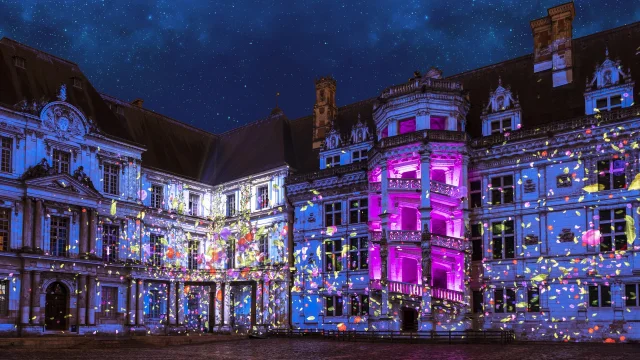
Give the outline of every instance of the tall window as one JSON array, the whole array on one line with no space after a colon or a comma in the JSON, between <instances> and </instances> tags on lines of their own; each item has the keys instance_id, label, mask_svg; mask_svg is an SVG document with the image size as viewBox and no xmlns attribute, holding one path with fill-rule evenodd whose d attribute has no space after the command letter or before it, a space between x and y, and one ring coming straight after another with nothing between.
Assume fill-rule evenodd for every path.
<instances>
[{"instance_id":1,"label":"tall window","mask_svg":"<svg viewBox=\"0 0 640 360\"><path fill-rule=\"evenodd\" d=\"M513 203L514 199L513 175L507 175L503 176L491 178L491 200L493 205L497 205L504 204Z\"/></svg>"},{"instance_id":2,"label":"tall window","mask_svg":"<svg viewBox=\"0 0 640 360\"><path fill-rule=\"evenodd\" d=\"M104 318L115 318L117 314L118 310L118 287L101 286L101 313Z\"/></svg>"},{"instance_id":3,"label":"tall window","mask_svg":"<svg viewBox=\"0 0 640 360\"><path fill-rule=\"evenodd\" d=\"M532 312L539 312L540 310L539 292L539 288L535 287L537 288L528 288L527 290L528 302L527 307L527 311Z\"/></svg>"},{"instance_id":4,"label":"tall window","mask_svg":"<svg viewBox=\"0 0 640 360\"><path fill-rule=\"evenodd\" d=\"M503 259L514 258L515 254L514 224L513 219L504 221L496 222L492 222L492 238L493 246L492 250L493 254L493 259Z\"/></svg>"},{"instance_id":5,"label":"tall window","mask_svg":"<svg viewBox=\"0 0 640 360\"><path fill-rule=\"evenodd\" d=\"M495 120L491 122L491 134L501 133L510 131L512 129L511 122L511 118L504 118L506 119Z\"/></svg>"},{"instance_id":6,"label":"tall window","mask_svg":"<svg viewBox=\"0 0 640 360\"><path fill-rule=\"evenodd\" d=\"M65 151L54 149L53 152L53 170L57 173L70 173L70 153Z\"/></svg>"},{"instance_id":7,"label":"tall window","mask_svg":"<svg viewBox=\"0 0 640 360\"><path fill-rule=\"evenodd\" d=\"M473 306L473 313L482 313L483 311L483 306L484 302L483 293L481 290L473 290L472 294Z\"/></svg>"},{"instance_id":8,"label":"tall window","mask_svg":"<svg viewBox=\"0 0 640 360\"><path fill-rule=\"evenodd\" d=\"M602 285L590 285L589 288L589 307L611 307L611 293L610 286Z\"/></svg>"},{"instance_id":9,"label":"tall window","mask_svg":"<svg viewBox=\"0 0 640 360\"><path fill-rule=\"evenodd\" d=\"M162 300L160 295L160 291L156 289L148 290L148 317L154 319L160 318L161 314L161 310Z\"/></svg>"},{"instance_id":10,"label":"tall window","mask_svg":"<svg viewBox=\"0 0 640 360\"><path fill-rule=\"evenodd\" d=\"M164 187L161 185L152 185L151 190L151 207L154 208L162 208L163 200L163 191Z\"/></svg>"},{"instance_id":11,"label":"tall window","mask_svg":"<svg viewBox=\"0 0 640 360\"><path fill-rule=\"evenodd\" d=\"M119 194L119 169L120 169L118 165L109 163L105 163L103 166L103 189L106 194L117 195Z\"/></svg>"},{"instance_id":12,"label":"tall window","mask_svg":"<svg viewBox=\"0 0 640 360\"><path fill-rule=\"evenodd\" d=\"M625 217L626 215L626 208L619 208L617 209L599 210L599 230L601 234L600 249L601 252L627 250L626 221Z\"/></svg>"},{"instance_id":13,"label":"tall window","mask_svg":"<svg viewBox=\"0 0 640 360\"><path fill-rule=\"evenodd\" d=\"M263 235L258 238L258 242L259 250L258 248L259 254L263 255L263 261L266 261L269 257L269 236L267 235Z\"/></svg>"},{"instance_id":14,"label":"tall window","mask_svg":"<svg viewBox=\"0 0 640 360\"><path fill-rule=\"evenodd\" d=\"M640 306L640 301L638 296L638 292L640 289L640 284L626 284L625 287L625 305L627 306L631 306L635 307Z\"/></svg>"},{"instance_id":15,"label":"tall window","mask_svg":"<svg viewBox=\"0 0 640 360\"><path fill-rule=\"evenodd\" d=\"M7 280L2 280L4 281L0 281L0 316L7 316L8 314L9 296L9 281Z\"/></svg>"},{"instance_id":16,"label":"tall window","mask_svg":"<svg viewBox=\"0 0 640 360\"><path fill-rule=\"evenodd\" d=\"M334 156L330 156L326 157L326 166L327 168L340 166L340 156L338 155Z\"/></svg>"},{"instance_id":17,"label":"tall window","mask_svg":"<svg viewBox=\"0 0 640 360\"><path fill-rule=\"evenodd\" d=\"M598 186L599 190L622 189L626 187L625 162L623 159L615 159L611 160L601 160L597 162L598 180Z\"/></svg>"},{"instance_id":18,"label":"tall window","mask_svg":"<svg viewBox=\"0 0 640 360\"><path fill-rule=\"evenodd\" d=\"M483 253L483 246L482 231L483 233L482 223L471 224L471 232L472 254L472 261L478 261L482 260L484 256Z\"/></svg>"},{"instance_id":19,"label":"tall window","mask_svg":"<svg viewBox=\"0 0 640 360\"><path fill-rule=\"evenodd\" d=\"M361 223L366 223L368 220L368 201L367 197L362 199L356 199L350 201L350 224Z\"/></svg>"},{"instance_id":20,"label":"tall window","mask_svg":"<svg viewBox=\"0 0 640 360\"><path fill-rule=\"evenodd\" d=\"M494 291L494 305L495 313L514 313L516 310L516 297L514 289L506 288L508 289L500 288L496 288Z\"/></svg>"},{"instance_id":21,"label":"tall window","mask_svg":"<svg viewBox=\"0 0 640 360\"><path fill-rule=\"evenodd\" d=\"M158 234L150 234L150 265L155 266L162 266L163 262L163 253L164 253L162 241L163 237Z\"/></svg>"},{"instance_id":22,"label":"tall window","mask_svg":"<svg viewBox=\"0 0 640 360\"><path fill-rule=\"evenodd\" d=\"M195 240L191 240L189 243L188 262L188 269L191 270L196 270L198 267L198 260L197 262L198 257L199 241Z\"/></svg>"},{"instance_id":23,"label":"tall window","mask_svg":"<svg viewBox=\"0 0 640 360\"><path fill-rule=\"evenodd\" d=\"M0 208L0 251L9 251L10 239L9 237L11 210L6 208Z\"/></svg>"},{"instance_id":24,"label":"tall window","mask_svg":"<svg viewBox=\"0 0 640 360\"><path fill-rule=\"evenodd\" d=\"M350 316L365 316L369 314L369 296L361 294L352 294L350 298L351 298L351 307Z\"/></svg>"},{"instance_id":25,"label":"tall window","mask_svg":"<svg viewBox=\"0 0 640 360\"><path fill-rule=\"evenodd\" d=\"M482 197L481 180L470 181L469 199L470 203L469 204L470 208L477 208L482 207Z\"/></svg>"},{"instance_id":26,"label":"tall window","mask_svg":"<svg viewBox=\"0 0 640 360\"><path fill-rule=\"evenodd\" d=\"M342 255L341 257L342 249L342 240L324 240L325 252L325 271L342 271Z\"/></svg>"},{"instance_id":27,"label":"tall window","mask_svg":"<svg viewBox=\"0 0 640 360\"><path fill-rule=\"evenodd\" d=\"M267 208L269 206L268 187L269 186L265 185L257 188L257 200L256 209L260 210L261 209Z\"/></svg>"},{"instance_id":28,"label":"tall window","mask_svg":"<svg viewBox=\"0 0 640 360\"><path fill-rule=\"evenodd\" d=\"M68 237L69 227L69 219L65 217L55 216L51 216L50 220L51 224L50 229L50 253L54 256L67 256L67 250L69 241Z\"/></svg>"},{"instance_id":29,"label":"tall window","mask_svg":"<svg viewBox=\"0 0 640 360\"><path fill-rule=\"evenodd\" d=\"M350 237L349 260L349 270L357 270L368 269L368 237Z\"/></svg>"},{"instance_id":30,"label":"tall window","mask_svg":"<svg viewBox=\"0 0 640 360\"><path fill-rule=\"evenodd\" d=\"M13 147L11 138L0 137L0 147L1 145L0 152L0 172L10 173L12 170L12 151Z\"/></svg>"},{"instance_id":31,"label":"tall window","mask_svg":"<svg viewBox=\"0 0 640 360\"><path fill-rule=\"evenodd\" d=\"M343 300L341 296L333 295L335 296L325 296L325 316L342 316L343 312Z\"/></svg>"},{"instance_id":32,"label":"tall window","mask_svg":"<svg viewBox=\"0 0 640 360\"><path fill-rule=\"evenodd\" d=\"M237 211L236 204L236 195L234 194L228 194L226 197L226 211L227 217L232 217L236 216Z\"/></svg>"},{"instance_id":33,"label":"tall window","mask_svg":"<svg viewBox=\"0 0 640 360\"><path fill-rule=\"evenodd\" d=\"M189 194L189 206L190 214L193 216L198 216L199 214L200 199L200 195L198 194Z\"/></svg>"},{"instance_id":34,"label":"tall window","mask_svg":"<svg viewBox=\"0 0 640 360\"><path fill-rule=\"evenodd\" d=\"M103 253L102 254L103 261L109 263L117 261L118 257L119 239L119 227L116 225L108 224L104 224L102 227Z\"/></svg>"},{"instance_id":35,"label":"tall window","mask_svg":"<svg viewBox=\"0 0 640 360\"><path fill-rule=\"evenodd\" d=\"M325 226L337 226L342 225L341 208L341 202L331 203L325 204Z\"/></svg>"},{"instance_id":36,"label":"tall window","mask_svg":"<svg viewBox=\"0 0 640 360\"><path fill-rule=\"evenodd\" d=\"M355 163L367 160L368 157L367 150L360 150L356 151L353 151L352 154L352 163Z\"/></svg>"}]
</instances>

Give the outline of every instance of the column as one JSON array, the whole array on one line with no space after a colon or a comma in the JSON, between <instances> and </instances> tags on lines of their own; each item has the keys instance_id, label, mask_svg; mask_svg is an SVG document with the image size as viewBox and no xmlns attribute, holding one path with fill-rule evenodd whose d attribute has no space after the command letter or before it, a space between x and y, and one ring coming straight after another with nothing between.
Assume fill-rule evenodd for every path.
<instances>
[{"instance_id":1,"label":"column","mask_svg":"<svg viewBox=\"0 0 640 360\"><path fill-rule=\"evenodd\" d=\"M421 243L422 261L422 277L423 293L421 301L421 312L420 316L422 324L423 323L431 321L431 252L429 238L424 236ZM425 328L421 326L420 330L432 330L429 328Z\"/></svg>"},{"instance_id":2,"label":"column","mask_svg":"<svg viewBox=\"0 0 640 360\"><path fill-rule=\"evenodd\" d=\"M224 284L216 281L215 286L215 293L213 298L215 310L214 313L215 318L214 325L224 325L224 304L223 306L224 298ZM218 291L221 295L220 297L221 301L218 301Z\"/></svg>"},{"instance_id":3,"label":"column","mask_svg":"<svg viewBox=\"0 0 640 360\"><path fill-rule=\"evenodd\" d=\"M32 200L28 197L25 196L24 200L23 225L23 235L22 246L33 249L34 248L33 237L33 215Z\"/></svg>"},{"instance_id":4,"label":"column","mask_svg":"<svg viewBox=\"0 0 640 360\"><path fill-rule=\"evenodd\" d=\"M97 223L97 211L98 210L94 209L90 211L89 227L88 252L91 254L98 255L95 253L96 245L96 239L97 233L96 229Z\"/></svg>"},{"instance_id":5,"label":"column","mask_svg":"<svg viewBox=\"0 0 640 360\"><path fill-rule=\"evenodd\" d=\"M88 294L87 285L87 278L83 275L79 275L77 281L78 285L77 296L77 322L76 322L78 326L86 325L87 303L87 292Z\"/></svg>"},{"instance_id":6,"label":"column","mask_svg":"<svg viewBox=\"0 0 640 360\"><path fill-rule=\"evenodd\" d=\"M80 216L79 239L79 255L83 255L87 253L88 245L88 216L86 208L82 208Z\"/></svg>"},{"instance_id":7,"label":"column","mask_svg":"<svg viewBox=\"0 0 640 360\"><path fill-rule=\"evenodd\" d=\"M231 301L231 287L229 282L227 282L223 284L224 288L223 301L223 324L226 325L230 325L230 318L231 308L232 304L230 303Z\"/></svg>"},{"instance_id":8,"label":"column","mask_svg":"<svg viewBox=\"0 0 640 360\"><path fill-rule=\"evenodd\" d=\"M177 309L177 283L171 281L168 285L168 297L169 301L168 308L168 325L176 325L177 317L176 311Z\"/></svg>"},{"instance_id":9,"label":"column","mask_svg":"<svg viewBox=\"0 0 640 360\"><path fill-rule=\"evenodd\" d=\"M27 270L23 270L21 281L21 286L20 309L21 309L20 324L25 325L29 324L30 311L31 299L31 283L32 285L31 276L31 272Z\"/></svg>"},{"instance_id":10,"label":"column","mask_svg":"<svg viewBox=\"0 0 640 360\"><path fill-rule=\"evenodd\" d=\"M135 325L136 315L136 296L137 288L135 279L130 279L128 286L128 291L127 314L127 324L132 326Z\"/></svg>"},{"instance_id":11,"label":"column","mask_svg":"<svg viewBox=\"0 0 640 360\"><path fill-rule=\"evenodd\" d=\"M261 278L258 282L256 306L256 320L257 324L264 324L264 314L263 316L264 310L264 282Z\"/></svg>"},{"instance_id":12,"label":"column","mask_svg":"<svg viewBox=\"0 0 640 360\"><path fill-rule=\"evenodd\" d=\"M177 286L176 292L177 298L177 325L184 325L184 316L185 318L184 309L185 300L184 287L184 282L180 282L176 284Z\"/></svg>"},{"instance_id":13,"label":"column","mask_svg":"<svg viewBox=\"0 0 640 360\"><path fill-rule=\"evenodd\" d=\"M140 279L135 280L137 284L136 299L136 325L140 326L144 325L144 282Z\"/></svg>"},{"instance_id":14,"label":"column","mask_svg":"<svg viewBox=\"0 0 640 360\"><path fill-rule=\"evenodd\" d=\"M96 284L96 280L94 276L87 276L87 325L95 325L95 306Z\"/></svg>"},{"instance_id":15,"label":"column","mask_svg":"<svg viewBox=\"0 0 640 360\"><path fill-rule=\"evenodd\" d=\"M388 289L388 245L385 233L380 242L381 269L381 317L388 317L389 312Z\"/></svg>"},{"instance_id":16,"label":"column","mask_svg":"<svg viewBox=\"0 0 640 360\"><path fill-rule=\"evenodd\" d=\"M473 303L472 298L472 292L470 284L471 280L472 264L472 249L470 241L465 241L464 262L464 291L465 303L469 305L466 306L466 312L470 314L473 312L472 306Z\"/></svg>"},{"instance_id":17,"label":"column","mask_svg":"<svg viewBox=\"0 0 640 360\"><path fill-rule=\"evenodd\" d=\"M35 207L34 230L34 242L33 249L43 249L44 247L43 243L42 228L44 217L43 207L42 200L36 198L35 203Z\"/></svg>"},{"instance_id":18,"label":"column","mask_svg":"<svg viewBox=\"0 0 640 360\"><path fill-rule=\"evenodd\" d=\"M256 318L257 320L257 313L258 309L257 302L257 282L253 282L251 286L251 314L250 312L251 326L253 327L257 325Z\"/></svg>"},{"instance_id":19,"label":"column","mask_svg":"<svg viewBox=\"0 0 640 360\"><path fill-rule=\"evenodd\" d=\"M431 208L430 199L430 160L431 154L429 151L425 151L425 152L421 154L421 179L422 191L420 199L420 210L422 230L424 232L430 232L430 225L431 218L430 214Z\"/></svg>"},{"instance_id":20,"label":"column","mask_svg":"<svg viewBox=\"0 0 640 360\"><path fill-rule=\"evenodd\" d=\"M41 273L38 271L32 271L32 283L31 287L32 291L31 298L31 315L30 320L31 324L37 325L41 323L40 306L40 283Z\"/></svg>"}]
</instances>

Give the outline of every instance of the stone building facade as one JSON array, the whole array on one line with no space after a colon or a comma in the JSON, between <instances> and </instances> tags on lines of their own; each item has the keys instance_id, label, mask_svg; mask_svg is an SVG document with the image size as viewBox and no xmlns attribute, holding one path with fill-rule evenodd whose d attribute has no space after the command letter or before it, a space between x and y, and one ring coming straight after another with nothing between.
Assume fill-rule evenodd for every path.
<instances>
[{"instance_id":1,"label":"stone building facade","mask_svg":"<svg viewBox=\"0 0 640 360\"><path fill-rule=\"evenodd\" d=\"M6 38L0 42L0 333L6 336L69 332L82 334L220 332L250 332L272 328L403 331L513 329L521 340L614 341L640 340L640 259L636 224L640 219L638 146L640 111L633 101L638 91L632 75L640 73L640 23L636 23L575 39L572 34L573 3L550 8L547 16L531 22L534 53L449 77L436 68L414 74L407 82L388 87L373 98L344 106L336 106L337 81L329 76L315 80L315 102L311 115L290 121L277 106L266 118L222 134L210 134L144 108L142 99L126 102L96 91L77 65Z\"/></svg>"}]
</instances>

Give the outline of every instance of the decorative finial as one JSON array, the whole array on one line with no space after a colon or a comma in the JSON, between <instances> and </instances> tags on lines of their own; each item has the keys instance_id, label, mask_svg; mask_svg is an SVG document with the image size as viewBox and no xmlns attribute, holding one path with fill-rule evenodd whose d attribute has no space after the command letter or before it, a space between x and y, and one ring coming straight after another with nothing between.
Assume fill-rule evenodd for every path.
<instances>
[{"instance_id":1,"label":"decorative finial","mask_svg":"<svg viewBox=\"0 0 640 360\"><path fill-rule=\"evenodd\" d=\"M67 97L66 84L62 84L60 87L57 97L59 101L66 101Z\"/></svg>"},{"instance_id":2,"label":"decorative finial","mask_svg":"<svg viewBox=\"0 0 640 360\"><path fill-rule=\"evenodd\" d=\"M278 108L278 98L280 95L280 94L278 91L276 94L276 102L275 100L276 106L274 107Z\"/></svg>"}]
</instances>

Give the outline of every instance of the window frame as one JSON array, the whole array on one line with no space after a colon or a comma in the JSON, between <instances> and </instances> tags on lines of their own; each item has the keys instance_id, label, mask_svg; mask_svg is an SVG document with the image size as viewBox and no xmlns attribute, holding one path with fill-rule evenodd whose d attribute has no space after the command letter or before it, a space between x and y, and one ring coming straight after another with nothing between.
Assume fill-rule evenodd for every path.
<instances>
[{"instance_id":1,"label":"window frame","mask_svg":"<svg viewBox=\"0 0 640 360\"><path fill-rule=\"evenodd\" d=\"M611 286L600 284L596 285L588 285L588 290L587 294L588 298L588 302L587 307L598 308L608 308L612 307L612 300L611 302L612 297ZM604 305L607 303L602 295L608 293L608 305ZM596 295L597 299L592 300L592 295L594 295L593 290L596 290ZM594 306L594 302L596 303Z\"/></svg>"},{"instance_id":2,"label":"window frame","mask_svg":"<svg viewBox=\"0 0 640 360\"><path fill-rule=\"evenodd\" d=\"M470 209L482 208L483 204L482 203L482 180L480 179L469 180L469 202L468 204ZM479 188L475 189L474 184L478 183L478 187ZM476 204L476 199L477 201L477 207Z\"/></svg>"},{"instance_id":3,"label":"window frame","mask_svg":"<svg viewBox=\"0 0 640 360\"><path fill-rule=\"evenodd\" d=\"M119 259L119 236L120 226L113 224L102 224L102 242L103 246L102 251L102 260L108 263L113 263ZM108 253L109 248L114 251ZM111 232L115 229L115 235Z\"/></svg>"},{"instance_id":4,"label":"window frame","mask_svg":"<svg viewBox=\"0 0 640 360\"><path fill-rule=\"evenodd\" d=\"M117 196L120 194L119 182L120 172L121 169L119 164L114 163L110 162L105 162L102 167L103 183L103 191L105 194Z\"/></svg>"},{"instance_id":5,"label":"window frame","mask_svg":"<svg viewBox=\"0 0 640 360\"><path fill-rule=\"evenodd\" d=\"M540 291L539 287L528 287L527 290L527 312L540 312L541 307L540 300ZM537 294L537 297L532 296ZM537 300L532 300L535 299Z\"/></svg>"},{"instance_id":6,"label":"window frame","mask_svg":"<svg viewBox=\"0 0 640 360\"><path fill-rule=\"evenodd\" d=\"M370 304L369 295L363 294L350 294L350 299L349 314L351 316L369 316L369 308Z\"/></svg>"},{"instance_id":7,"label":"window frame","mask_svg":"<svg viewBox=\"0 0 640 360\"><path fill-rule=\"evenodd\" d=\"M236 193L228 193L230 194L226 194L226 217L235 217L237 214L237 201ZM232 203L228 200L233 199ZM230 207L230 205L231 204L234 206Z\"/></svg>"},{"instance_id":8,"label":"window frame","mask_svg":"<svg viewBox=\"0 0 640 360\"><path fill-rule=\"evenodd\" d=\"M9 300L10 284L9 280L0 280L0 317L7 317L9 314Z\"/></svg>"},{"instance_id":9,"label":"window frame","mask_svg":"<svg viewBox=\"0 0 640 360\"><path fill-rule=\"evenodd\" d=\"M13 63L15 67L23 69L26 69L26 59L22 57L18 56L14 56L13 59Z\"/></svg>"},{"instance_id":10,"label":"window frame","mask_svg":"<svg viewBox=\"0 0 640 360\"><path fill-rule=\"evenodd\" d=\"M119 291L118 287L114 286L101 286L101 310L102 318L114 319L117 317L118 309L118 295ZM106 294L116 295L112 298Z\"/></svg>"},{"instance_id":11,"label":"window frame","mask_svg":"<svg viewBox=\"0 0 640 360\"><path fill-rule=\"evenodd\" d=\"M189 192L189 197L188 201L189 211L191 216L200 216L201 194L194 192ZM194 210L194 204L195 206L195 213Z\"/></svg>"},{"instance_id":12,"label":"window frame","mask_svg":"<svg viewBox=\"0 0 640 360\"><path fill-rule=\"evenodd\" d=\"M13 170L13 142L14 144L13 138L4 136L0 136L0 172L3 173L11 174Z\"/></svg>"},{"instance_id":13,"label":"window frame","mask_svg":"<svg viewBox=\"0 0 640 360\"><path fill-rule=\"evenodd\" d=\"M349 237L348 267L349 271L367 270L369 269L368 264L368 260L369 256L368 251L368 237Z\"/></svg>"},{"instance_id":14,"label":"window frame","mask_svg":"<svg viewBox=\"0 0 640 360\"><path fill-rule=\"evenodd\" d=\"M49 248L51 256L65 257L69 257L69 249L68 249L70 242L69 238L70 226L70 222L68 217L59 215L52 215L50 218L49 244ZM59 241L61 240L65 241L62 253L59 252L60 246ZM61 231L63 231L67 234L64 236L60 235Z\"/></svg>"},{"instance_id":15,"label":"window frame","mask_svg":"<svg viewBox=\"0 0 640 360\"><path fill-rule=\"evenodd\" d=\"M149 257L148 261L151 266L160 267L164 266L164 261L163 257L164 253L164 246L162 243L163 235L156 233L151 233L149 236Z\"/></svg>"},{"instance_id":16,"label":"window frame","mask_svg":"<svg viewBox=\"0 0 640 360\"><path fill-rule=\"evenodd\" d=\"M368 223L368 197L363 198L358 198L349 200L349 224ZM362 204L363 200L365 203L364 207ZM353 221L354 217L354 213L356 221ZM354 203L356 205L354 208Z\"/></svg>"},{"instance_id":17,"label":"window frame","mask_svg":"<svg viewBox=\"0 0 640 360\"><path fill-rule=\"evenodd\" d=\"M262 210L267 209L270 207L269 200L269 188L268 184L262 184L264 185L260 185L256 186L256 210ZM264 191L261 195L261 190L263 190L264 188Z\"/></svg>"},{"instance_id":18,"label":"window frame","mask_svg":"<svg viewBox=\"0 0 640 360\"><path fill-rule=\"evenodd\" d=\"M639 294L640 288L640 283L627 283L629 284L625 284L624 293L625 307L640 307L640 298ZM635 298L630 297L630 293L634 294ZM634 291L629 291L629 289L631 289Z\"/></svg>"},{"instance_id":19,"label":"window frame","mask_svg":"<svg viewBox=\"0 0 640 360\"><path fill-rule=\"evenodd\" d=\"M628 242L626 232L627 222L626 224L627 207L620 207L622 208L602 209L598 209L598 228L600 232L601 239L599 245L599 253L607 252L624 251L628 250ZM616 231L617 225L623 224L622 231ZM607 214L611 217L606 220L602 219L603 214ZM618 247L618 241L625 245ZM603 244L608 244L608 246L603 246ZM621 214L621 217L615 218ZM609 241L605 242L608 237Z\"/></svg>"},{"instance_id":20,"label":"window frame","mask_svg":"<svg viewBox=\"0 0 640 360\"><path fill-rule=\"evenodd\" d=\"M484 258L483 227L483 222L478 222L476 223L470 223L470 236L469 240L471 241L472 249L472 261L482 261ZM480 229L478 235L474 234L474 227L478 227ZM476 251L478 246L480 251Z\"/></svg>"},{"instance_id":21,"label":"window frame","mask_svg":"<svg viewBox=\"0 0 640 360\"><path fill-rule=\"evenodd\" d=\"M515 220L511 220L491 221L492 259L494 260L514 259L516 254L516 241ZM510 257L508 257L507 248L507 240L511 243L511 247L513 250L513 255ZM500 248L499 257L496 256L497 251L496 244L496 240L500 240ZM500 233L496 235L495 228L496 224L500 224L501 228ZM505 223L511 223L510 232L504 232L508 229Z\"/></svg>"},{"instance_id":22,"label":"window frame","mask_svg":"<svg viewBox=\"0 0 640 360\"><path fill-rule=\"evenodd\" d=\"M489 131L490 131L489 135L501 134L505 132L512 131L513 129L513 120L510 116L509 118L503 118L492 120L489 123ZM494 129L492 125L496 123L499 125L498 129ZM505 123L508 123L508 126L505 126Z\"/></svg>"},{"instance_id":23,"label":"window frame","mask_svg":"<svg viewBox=\"0 0 640 360\"><path fill-rule=\"evenodd\" d=\"M325 272L343 271L342 256L342 239L327 239L323 241L324 263L324 267Z\"/></svg>"},{"instance_id":24,"label":"window frame","mask_svg":"<svg viewBox=\"0 0 640 360\"><path fill-rule=\"evenodd\" d=\"M594 100L595 106L596 109L601 112L604 111L610 111L614 109L622 108L623 102L622 98L622 94L618 94L616 95L609 95L604 97L598 98ZM605 100L606 102L606 106L600 107L598 107L598 101L602 101L600 100ZM616 98L620 99L620 103L618 104L612 105L612 98Z\"/></svg>"},{"instance_id":25,"label":"window frame","mask_svg":"<svg viewBox=\"0 0 640 360\"><path fill-rule=\"evenodd\" d=\"M601 160L596 160L596 180L598 187L603 184L604 188L602 191L604 191L623 189L627 189L626 163L624 159L622 159L611 157L613 158ZM616 162L622 162L624 166L623 165L622 171L615 171L621 168L615 168ZM608 164L606 169L603 167L601 172L601 164L606 162ZM618 186L616 180L620 180L620 176L622 179L622 186ZM622 175L615 175L620 174Z\"/></svg>"},{"instance_id":26,"label":"window frame","mask_svg":"<svg viewBox=\"0 0 640 360\"><path fill-rule=\"evenodd\" d=\"M52 161L52 168L55 173L62 174L70 174L71 166L71 152L59 149L54 148L51 155ZM65 170L66 165L66 172Z\"/></svg>"},{"instance_id":27,"label":"window frame","mask_svg":"<svg viewBox=\"0 0 640 360\"><path fill-rule=\"evenodd\" d=\"M269 236L267 234L260 236L258 239L258 250L259 254L264 254L262 262L266 262L269 258L269 249L270 247Z\"/></svg>"},{"instance_id":28,"label":"window frame","mask_svg":"<svg viewBox=\"0 0 640 360\"><path fill-rule=\"evenodd\" d=\"M158 184L152 184L151 186L150 207L153 208L159 209L163 209L164 201L164 185ZM159 195L155 190L160 189L159 190Z\"/></svg>"},{"instance_id":29,"label":"window frame","mask_svg":"<svg viewBox=\"0 0 640 360\"><path fill-rule=\"evenodd\" d=\"M363 149L359 150L356 150L352 151L351 156L351 161L352 163L356 163L369 160L368 159L368 150ZM357 154L358 156L355 155Z\"/></svg>"},{"instance_id":30,"label":"window frame","mask_svg":"<svg viewBox=\"0 0 640 360\"><path fill-rule=\"evenodd\" d=\"M336 295L324 295L324 307L325 317L338 317L343 316L343 308L344 300L342 296ZM329 309L333 306L333 310ZM330 308L329 304L333 305ZM338 307L337 305L341 305Z\"/></svg>"},{"instance_id":31,"label":"window frame","mask_svg":"<svg viewBox=\"0 0 640 360\"><path fill-rule=\"evenodd\" d=\"M160 290L156 289L148 289L148 311L146 315L148 319L160 319L162 315L162 303L161 294Z\"/></svg>"},{"instance_id":32,"label":"window frame","mask_svg":"<svg viewBox=\"0 0 640 360\"><path fill-rule=\"evenodd\" d=\"M11 229L11 208L0 207L0 251L10 251Z\"/></svg>"},{"instance_id":33,"label":"window frame","mask_svg":"<svg viewBox=\"0 0 640 360\"><path fill-rule=\"evenodd\" d=\"M496 287L494 290L494 313L516 313L516 309L517 293L515 288L505 287ZM498 301L498 292L502 293L501 294L500 299L502 300ZM509 299L509 293L513 293L512 300ZM502 309L498 310L499 303Z\"/></svg>"},{"instance_id":34,"label":"window frame","mask_svg":"<svg viewBox=\"0 0 640 360\"><path fill-rule=\"evenodd\" d=\"M329 155L331 156L326 156L325 161L325 168L328 168L337 167L341 165L340 162L340 155Z\"/></svg>"},{"instance_id":35,"label":"window frame","mask_svg":"<svg viewBox=\"0 0 640 360\"><path fill-rule=\"evenodd\" d=\"M198 270L198 260L200 243L200 239L192 239L188 241L187 264L187 270Z\"/></svg>"},{"instance_id":36,"label":"window frame","mask_svg":"<svg viewBox=\"0 0 640 360\"><path fill-rule=\"evenodd\" d=\"M515 197L514 174L506 174L502 175L494 176L490 178L491 204L494 206L511 204L515 203ZM509 189L511 193L511 199L508 203L505 199L508 193ZM494 187L494 179L500 179L500 183L498 187ZM505 185L505 181L506 177L511 179L511 185ZM499 202L496 202L495 195L499 193Z\"/></svg>"},{"instance_id":37,"label":"window frame","mask_svg":"<svg viewBox=\"0 0 640 360\"><path fill-rule=\"evenodd\" d=\"M331 202L324 203L324 221L326 227L333 226L342 226L342 201L335 201ZM336 205L340 208L336 210ZM327 221L330 217L331 221Z\"/></svg>"}]
</instances>

